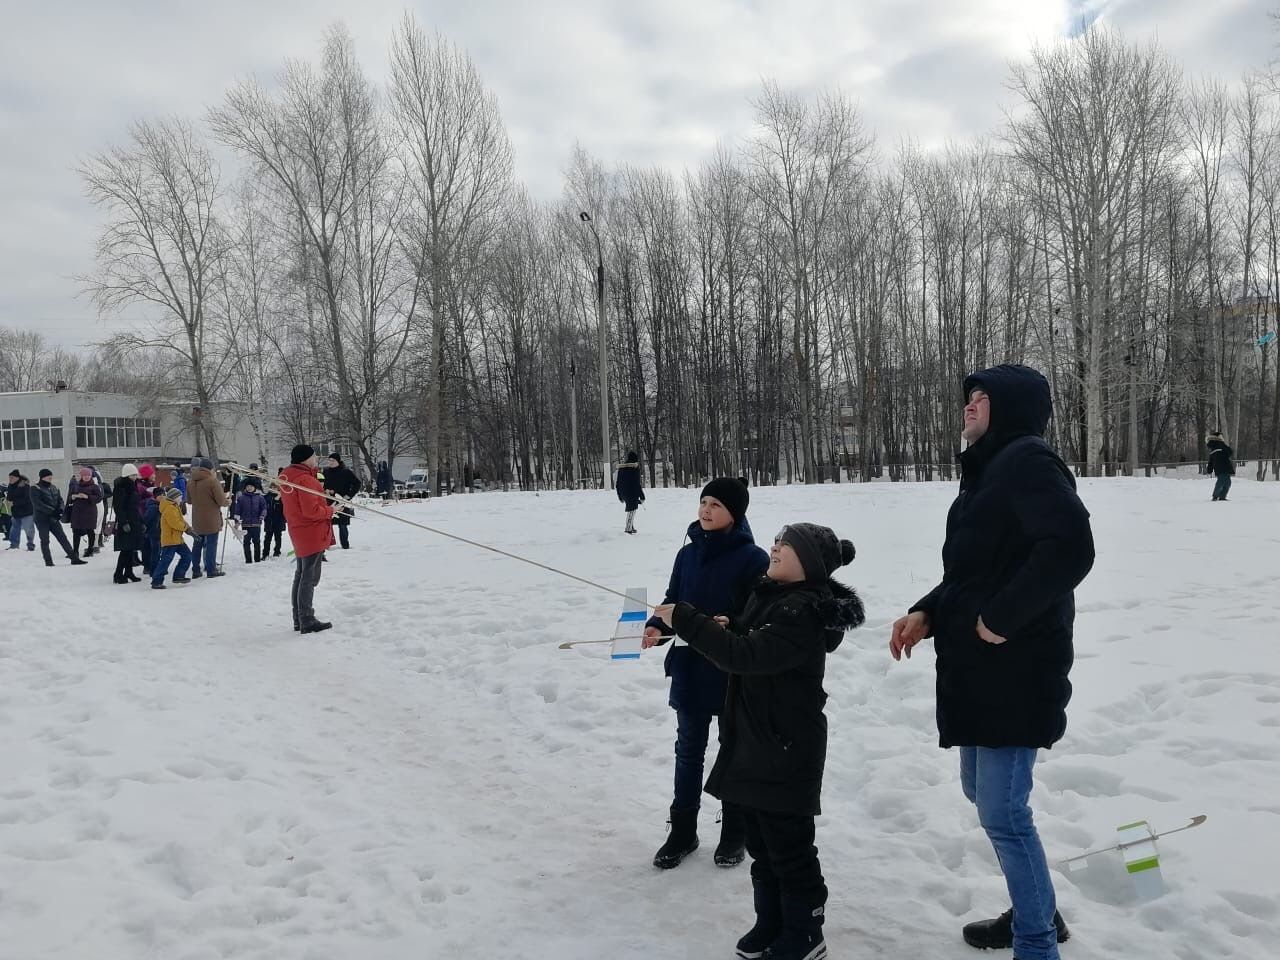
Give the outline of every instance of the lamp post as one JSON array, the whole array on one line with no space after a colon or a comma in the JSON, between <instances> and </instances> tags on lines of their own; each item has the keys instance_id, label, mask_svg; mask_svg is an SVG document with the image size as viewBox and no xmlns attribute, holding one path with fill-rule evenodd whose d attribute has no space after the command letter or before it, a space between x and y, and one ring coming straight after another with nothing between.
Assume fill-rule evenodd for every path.
<instances>
[{"instance_id":1,"label":"lamp post","mask_svg":"<svg viewBox=\"0 0 1280 960\"><path fill-rule=\"evenodd\" d=\"M577 489L577 479L576 474L578 470L579 458L579 449L576 392L576 361L571 357L569 370L571 387L570 400L571 432L571 442L572 446L569 476L571 488Z\"/></svg>"},{"instance_id":2,"label":"lamp post","mask_svg":"<svg viewBox=\"0 0 1280 960\"><path fill-rule=\"evenodd\" d=\"M609 408L604 298L605 276L600 238L590 215L584 211L579 214L580 218L589 228L594 238L597 250L596 295L596 303L599 331L599 367L601 402L602 469L602 488L607 490L612 476L609 430Z\"/></svg>"}]
</instances>

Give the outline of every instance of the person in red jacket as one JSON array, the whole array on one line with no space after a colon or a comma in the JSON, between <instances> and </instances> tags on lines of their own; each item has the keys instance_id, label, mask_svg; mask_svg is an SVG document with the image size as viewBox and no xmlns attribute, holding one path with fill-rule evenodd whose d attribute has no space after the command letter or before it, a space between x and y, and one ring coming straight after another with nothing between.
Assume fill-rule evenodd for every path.
<instances>
[{"instance_id":1,"label":"person in red jacket","mask_svg":"<svg viewBox=\"0 0 1280 960\"><path fill-rule=\"evenodd\" d=\"M334 543L332 529L333 505L325 498L323 488L317 476L317 459L313 447L300 443L292 449L290 466L284 469L278 481L287 527L296 557L296 568L292 591L292 606L294 629L305 634L331 629L332 623L320 621L315 617L313 606L314 591L321 578L324 551Z\"/></svg>"}]
</instances>

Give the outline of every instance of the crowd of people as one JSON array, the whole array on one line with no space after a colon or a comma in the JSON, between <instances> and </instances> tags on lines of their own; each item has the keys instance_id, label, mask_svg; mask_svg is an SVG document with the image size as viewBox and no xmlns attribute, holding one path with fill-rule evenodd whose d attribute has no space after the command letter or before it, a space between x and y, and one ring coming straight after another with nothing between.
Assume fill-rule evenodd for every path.
<instances>
[{"instance_id":1,"label":"crowd of people","mask_svg":"<svg viewBox=\"0 0 1280 960\"><path fill-rule=\"evenodd\" d=\"M35 552L37 536L45 565L55 566L53 543L71 565L81 566L110 547L116 558L112 582L120 585L148 581L153 589L225 576L225 536L238 539L246 565L281 556L285 531L292 530L291 543L313 589L320 576L310 568L324 561L323 552L340 541L342 549L350 549L350 507L333 510L323 496L311 498L326 512L327 538L319 552L309 550L316 537L306 531L313 509L295 504L293 524L288 521L287 492L278 483L262 479L256 462L243 477L220 470L210 458L194 457L187 467L170 469L163 483L154 464L124 464L115 483L108 484L95 466L82 465L68 481L65 496L48 468L40 470L35 485L17 469L11 471L0 505L0 528L11 550L20 550L25 535L27 551ZM312 451L312 477L319 493L350 499L362 489L359 478L334 452L328 456L323 475ZM329 628L309 611L300 617L295 584L295 625L306 633ZM280 468L276 477L282 477L292 468ZM329 525L339 532L335 539Z\"/></svg>"}]
</instances>

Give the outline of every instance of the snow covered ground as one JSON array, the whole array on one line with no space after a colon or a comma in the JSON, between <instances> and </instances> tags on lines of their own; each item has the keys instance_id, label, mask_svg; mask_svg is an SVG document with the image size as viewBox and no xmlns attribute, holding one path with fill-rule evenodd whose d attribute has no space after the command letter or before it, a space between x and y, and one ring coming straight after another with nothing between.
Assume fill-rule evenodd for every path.
<instances>
[{"instance_id":1,"label":"snow covered ground","mask_svg":"<svg viewBox=\"0 0 1280 960\"><path fill-rule=\"evenodd\" d=\"M558 641L608 636L619 608L613 597L381 518L353 526L354 550L331 556L316 606L336 627L305 639L290 632L286 559L247 568L228 550L229 577L162 592L110 583L111 556L48 571L27 551L0 554L4 614L0 643L0 956L9 960L505 958L727 958L751 919L748 869L716 870L709 843L675 872L650 867L669 805L674 719L666 704L661 650L629 663L609 662L606 645L559 652ZM1280 948L1280 599L1280 485L1238 481L1229 504L1209 503L1209 480L1086 481L1082 492L1094 515L1099 561L1081 593L1069 734L1038 766L1034 807L1051 859L1113 842L1116 825L1143 818L1162 829L1206 812L1208 823L1161 846L1168 892L1154 903L1135 904L1118 855L1098 857L1083 874L1056 874L1060 902L1075 934L1065 958L1269 958ZM957 755L936 749L931 648L898 665L887 655L888 623L934 582L950 485L876 485L754 490L750 517L762 543L785 521L820 520L857 542L860 558L842 574L866 599L870 621L829 660L831 746L818 841L832 895L826 932L833 958L976 958L959 939L959 926L1007 906L992 852L959 790ZM627 537L612 493L485 494L394 508L407 516L623 587L643 584L660 596L697 492L656 490L638 517L639 536ZM704 839L714 840L714 800L703 811Z\"/></svg>"}]
</instances>

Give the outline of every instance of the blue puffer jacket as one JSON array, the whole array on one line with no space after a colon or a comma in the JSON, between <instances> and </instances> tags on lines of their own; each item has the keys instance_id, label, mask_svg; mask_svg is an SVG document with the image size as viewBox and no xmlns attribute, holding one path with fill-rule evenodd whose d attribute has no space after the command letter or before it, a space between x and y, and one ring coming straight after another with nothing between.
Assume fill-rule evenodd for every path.
<instances>
[{"instance_id":1,"label":"blue puffer jacket","mask_svg":"<svg viewBox=\"0 0 1280 960\"><path fill-rule=\"evenodd\" d=\"M688 530L689 541L677 554L664 603L688 602L707 614L732 616L740 611L752 588L768 567L769 555L755 543L749 524L744 517L730 530L708 533L703 531L699 522L693 521ZM673 709L708 714L720 714L725 700L728 676L689 646L674 646L669 649L665 662L666 675L671 678L669 702ZM647 624L671 634L660 619L655 617Z\"/></svg>"}]
</instances>

